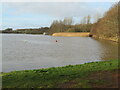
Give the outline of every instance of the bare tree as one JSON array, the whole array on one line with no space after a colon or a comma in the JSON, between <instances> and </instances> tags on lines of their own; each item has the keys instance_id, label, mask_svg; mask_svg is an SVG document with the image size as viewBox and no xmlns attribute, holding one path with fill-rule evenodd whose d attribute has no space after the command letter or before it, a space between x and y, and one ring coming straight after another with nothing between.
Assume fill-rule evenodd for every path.
<instances>
[{"instance_id":1,"label":"bare tree","mask_svg":"<svg viewBox=\"0 0 120 90\"><path fill-rule=\"evenodd\" d=\"M82 21L81 19L81 24L86 24L86 17L83 17Z\"/></svg>"},{"instance_id":2,"label":"bare tree","mask_svg":"<svg viewBox=\"0 0 120 90\"><path fill-rule=\"evenodd\" d=\"M94 21L95 23L101 18L101 14L100 13L96 13L94 17Z\"/></svg>"},{"instance_id":3,"label":"bare tree","mask_svg":"<svg viewBox=\"0 0 120 90\"><path fill-rule=\"evenodd\" d=\"M66 25L72 25L73 22L72 17L66 17L65 19L64 17L63 23Z\"/></svg>"},{"instance_id":4,"label":"bare tree","mask_svg":"<svg viewBox=\"0 0 120 90\"><path fill-rule=\"evenodd\" d=\"M90 24L90 21L91 17L89 15L85 18L87 18L87 24Z\"/></svg>"}]
</instances>

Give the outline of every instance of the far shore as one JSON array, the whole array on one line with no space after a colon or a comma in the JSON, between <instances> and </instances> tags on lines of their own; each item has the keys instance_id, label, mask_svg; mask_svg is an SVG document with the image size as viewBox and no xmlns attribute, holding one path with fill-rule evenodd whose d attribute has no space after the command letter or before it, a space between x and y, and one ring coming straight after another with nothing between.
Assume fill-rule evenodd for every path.
<instances>
[{"instance_id":1,"label":"far shore","mask_svg":"<svg viewBox=\"0 0 120 90\"><path fill-rule=\"evenodd\" d=\"M77 33L79 32L62 32L58 33L53 33L52 36L59 36L72 37L89 37L90 35L90 33L88 32L83 32Z\"/></svg>"}]
</instances>

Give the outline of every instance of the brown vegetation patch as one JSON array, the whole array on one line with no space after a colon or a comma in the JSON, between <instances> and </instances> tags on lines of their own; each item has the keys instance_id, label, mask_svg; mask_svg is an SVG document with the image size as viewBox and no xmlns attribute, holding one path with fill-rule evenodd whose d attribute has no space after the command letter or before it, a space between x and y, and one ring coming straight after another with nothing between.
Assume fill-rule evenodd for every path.
<instances>
[{"instance_id":1,"label":"brown vegetation patch","mask_svg":"<svg viewBox=\"0 0 120 90\"><path fill-rule=\"evenodd\" d=\"M110 40L118 42L119 34L119 32L118 25L119 27L118 23L119 25L118 20L118 4L113 5L106 13L105 13L103 18L99 18L99 20L95 23L94 24L91 29L91 34L96 37L102 39Z\"/></svg>"},{"instance_id":2,"label":"brown vegetation patch","mask_svg":"<svg viewBox=\"0 0 120 90\"><path fill-rule=\"evenodd\" d=\"M77 84L75 80L72 80L70 81L59 85L58 88L73 88L73 86Z\"/></svg>"},{"instance_id":3,"label":"brown vegetation patch","mask_svg":"<svg viewBox=\"0 0 120 90\"><path fill-rule=\"evenodd\" d=\"M111 71L101 71L93 73L88 77L89 83L93 88L118 88L119 85L120 86L119 84L118 86L119 83L118 82L118 78L120 78L120 72L119 74L118 70L113 70Z\"/></svg>"},{"instance_id":4,"label":"brown vegetation patch","mask_svg":"<svg viewBox=\"0 0 120 90\"><path fill-rule=\"evenodd\" d=\"M117 84L119 84L118 81L119 77L120 79L120 74L117 69L116 70L108 71L99 71L92 73L87 77L83 78L77 78L73 80L63 83L58 85L58 88L84 88L88 87L95 88L118 88L120 85Z\"/></svg>"},{"instance_id":5,"label":"brown vegetation patch","mask_svg":"<svg viewBox=\"0 0 120 90\"><path fill-rule=\"evenodd\" d=\"M89 37L90 33L55 33L51 35L54 36L59 36L72 37Z\"/></svg>"}]
</instances>

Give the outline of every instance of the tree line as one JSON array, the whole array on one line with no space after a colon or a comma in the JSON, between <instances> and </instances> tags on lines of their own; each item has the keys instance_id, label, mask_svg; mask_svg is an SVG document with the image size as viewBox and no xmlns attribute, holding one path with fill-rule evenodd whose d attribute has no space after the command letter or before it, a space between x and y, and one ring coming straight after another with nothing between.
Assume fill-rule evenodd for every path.
<instances>
[{"instance_id":1,"label":"tree line","mask_svg":"<svg viewBox=\"0 0 120 90\"><path fill-rule=\"evenodd\" d=\"M73 25L73 21L74 22L72 18L73 17L67 17L62 20L54 20L50 27L49 31L47 32L50 34L56 33L59 32L90 32L90 30L93 24L92 24L90 20L91 20L91 18L89 15L85 17L80 21L80 24L77 24Z\"/></svg>"},{"instance_id":2,"label":"tree line","mask_svg":"<svg viewBox=\"0 0 120 90\"><path fill-rule=\"evenodd\" d=\"M42 28L37 28L23 29L19 29L13 30L12 28L8 28L4 30L0 31L3 33L16 33L29 34L43 34L44 32L48 32L49 28L50 27L40 27Z\"/></svg>"}]
</instances>

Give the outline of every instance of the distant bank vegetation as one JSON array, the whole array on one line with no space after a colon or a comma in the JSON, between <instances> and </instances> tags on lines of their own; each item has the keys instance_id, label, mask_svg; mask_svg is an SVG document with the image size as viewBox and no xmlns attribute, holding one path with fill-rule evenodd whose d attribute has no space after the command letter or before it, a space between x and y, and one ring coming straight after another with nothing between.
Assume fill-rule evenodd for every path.
<instances>
[{"instance_id":1,"label":"distant bank vegetation","mask_svg":"<svg viewBox=\"0 0 120 90\"><path fill-rule=\"evenodd\" d=\"M55 33L51 35L54 36L58 36L71 37L90 37L90 33L88 32L76 33L78 32L62 32L60 33Z\"/></svg>"},{"instance_id":2,"label":"distant bank vegetation","mask_svg":"<svg viewBox=\"0 0 120 90\"><path fill-rule=\"evenodd\" d=\"M57 33L60 32L60 33L63 32L90 32L90 35L96 38L107 39L105 40L110 40L118 42L118 39L120 39L119 24L118 26L119 22L118 24L119 20L119 18L118 14L120 13L118 8L120 8L120 3L115 3L117 4L112 5L112 7L104 14L102 18L100 18L98 14L98 16L96 16L96 20L95 23L91 23L91 18L88 14L88 16L83 18L80 22L80 24L78 24L72 25L73 21L72 18L66 18L63 20L58 20L54 21L50 27L49 32L49 34Z\"/></svg>"},{"instance_id":3,"label":"distant bank vegetation","mask_svg":"<svg viewBox=\"0 0 120 90\"><path fill-rule=\"evenodd\" d=\"M119 21L118 19L118 15L120 12L118 12L119 10L118 8L120 7L119 3L112 5L112 7L104 14L102 18L101 19L99 15L95 17L97 18L95 22L96 23L91 23L91 18L88 14L88 16L83 18L80 23L81 24L78 24L72 25L73 21L72 18L66 18L63 20L58 20L54 21L50 27L49 34L58 33L58 31L61 35L61 32L90 32L90 35L96 38L104 39L109 40L115 41L118 42L118 40L120 37L119 27L117 26L119 26L118 23L119 25L118 21Z\"/></svg>"},{"instance_id":4,"label":"distant bank vegetation","mask_svg":"<svg viewBox=\"0 0 120 90\"><path fill-rule=\"evenodd\" d=\"M90 32L90 30L93 24L90 23L91 16L90 18L89 14L88 16L83 18L83 21L82 19L80 24L77 24L73 25L72 22L73 24L73 19L71 17L67 18L64 18L64 20L57 20L53 21L52 25L51 25L48 33L51 35L54 33L63 32Z\"/></svg>"},{"instance_id":5,"label":"distant bank vegetation","mask_svg":"<svg viewBox=\"0 0 120 90\"><path fill-rule=\"evenodd\" d=\"M94 24L91 29L91 33L93 36L93 37L105 39L116 41L118 42L118 38L120 38L119 34L120 36L120 34L118 26L118 8L120 5L118 4L116 4L112 6L104 15L104 17L100 19L95 23Z\"/></svg>"},{"instance_id":6,"label":"distant bank vegetation","mask_svg":"<svg viewBox=\"0 0 120 90\"><path fill-rule=\"evenodd\" d=\"M48 32L49 28L50 27L40 27L42 28L30 29L19 29L13 30L12 28L8 28L4 30L2 30L2 33L16 33L20 34L18 33L27 34L43 34L44 32Z\"/></svg>"}]
</instances>

